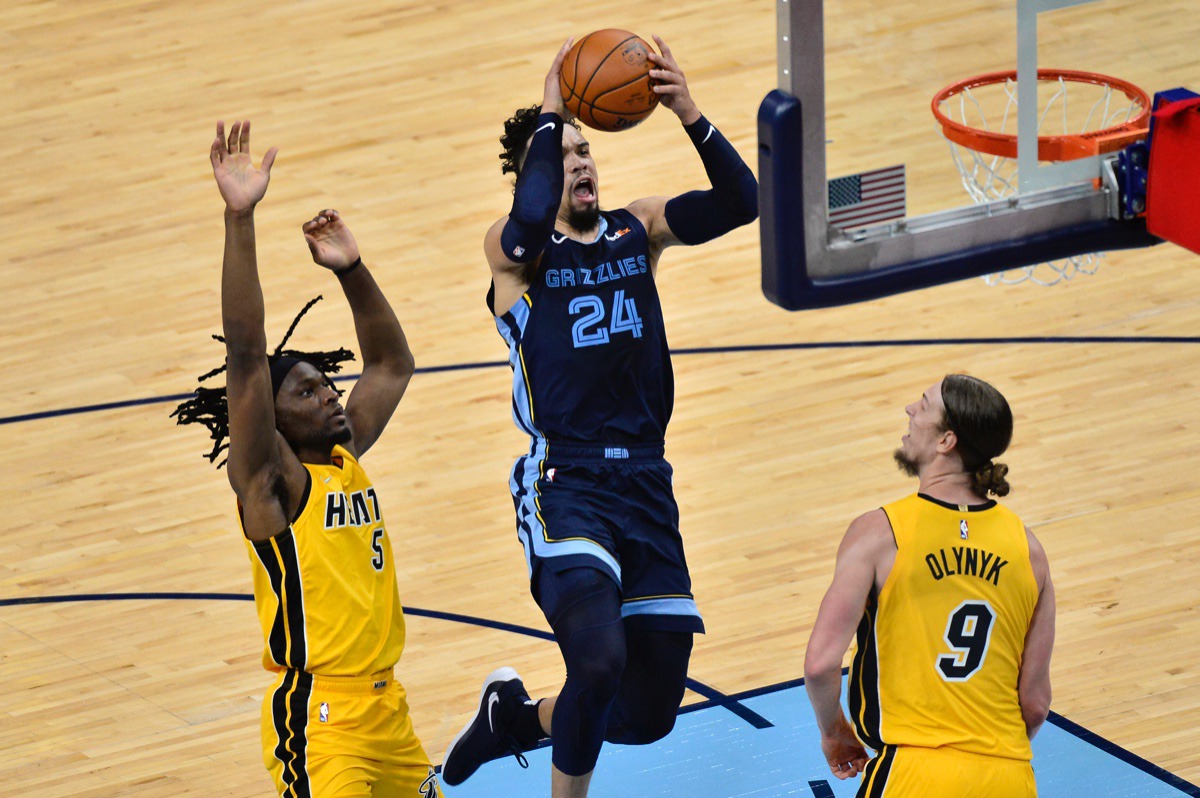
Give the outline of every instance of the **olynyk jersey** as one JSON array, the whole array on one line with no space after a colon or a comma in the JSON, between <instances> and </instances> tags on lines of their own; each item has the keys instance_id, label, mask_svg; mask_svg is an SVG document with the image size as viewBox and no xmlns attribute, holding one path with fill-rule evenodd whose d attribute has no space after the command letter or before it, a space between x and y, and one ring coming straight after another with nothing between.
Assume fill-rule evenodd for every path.
<instances>
[{"instance_id":1,"label":"olynyk jersey","mask_svg":"<svg viewBox=\"0 0 1200 798\"><path fill-rule=\"evenodd\" d=\"M513 307L496 319L498 330L508 343L513 371L513 414L517 426L532 436L554 441L627 444L662 442L673 405L673 376L659 299L650 266L647 233L638 219L624 209L602 213L597 239L584 244L554 232L528 289Z\"/></svg>"},{"instance_id":2,"label":"olynyk jersey","mask_svg":"<svg viewBox=\"0 0 1200 798\"><path fill-rule=\"evenodd\" d=\"M849 700L858 736L877 751L885 745L906 745L933 748L947 747L967 752L1023 760L1032 758L1019 701L1018 682L1025 638L1039 597L1024 525L1014 513L993 501L969 506L950 505L919 493L884 507L897 544L895 562L877 598L870 600L858 630L858 647L850 673Z\"/></svg>"}]
</instances>

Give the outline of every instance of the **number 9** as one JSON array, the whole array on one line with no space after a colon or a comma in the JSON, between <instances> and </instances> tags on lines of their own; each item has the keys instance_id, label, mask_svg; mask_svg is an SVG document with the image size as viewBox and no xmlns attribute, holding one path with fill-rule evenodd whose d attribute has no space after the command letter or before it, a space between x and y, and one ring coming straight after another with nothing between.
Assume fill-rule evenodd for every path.
<instances>
[{"instance_id":1,"label":"number 9","mask_svg":"<svg viewBox=\"0 0 1200 798\"><path fill-rule=\"evenodd\" d=\"M990 643L990 637L996 615L987 601L966 601L953 610L948 619L944 639L953 653L939 656L935 665L944 680L953 682L966 681L981 668L986 657Z\"/></svg>"}]
</instances>

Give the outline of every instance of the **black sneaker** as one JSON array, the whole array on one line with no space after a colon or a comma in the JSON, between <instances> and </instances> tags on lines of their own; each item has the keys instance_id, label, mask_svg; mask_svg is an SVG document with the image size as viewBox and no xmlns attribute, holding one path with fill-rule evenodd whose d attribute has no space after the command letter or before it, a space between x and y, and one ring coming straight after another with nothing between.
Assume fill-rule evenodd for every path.
<instances>
[{"instance_id":1,"label":"black sneaker","mask_svg":"<svg viewBox=\"0 0 1200 798\"><path fill-rule=\"evenodd\" d=\"M445 784L455 786L467 780L484 763L513 753L522 767L529 767L520 744L511 732L512 721L518 706L531 700L517 672L511 667L502 667L488 674L481 690L479 708L474 716L451 742L445 753L441 776Z\"/></svg>"}]
</instances>

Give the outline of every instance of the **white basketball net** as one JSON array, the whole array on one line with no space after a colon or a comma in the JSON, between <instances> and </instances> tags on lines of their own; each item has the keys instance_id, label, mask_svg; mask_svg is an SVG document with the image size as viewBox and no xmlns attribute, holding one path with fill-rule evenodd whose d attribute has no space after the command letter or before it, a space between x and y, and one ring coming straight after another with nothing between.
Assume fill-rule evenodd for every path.
<instances>
[{"instance_id":1,"label":"white basketball net","mask_svg":"<svg viewBox=\"0 0 1200 798\"><path fill-rule=\"evenodd\" d=\"M1134 119L1141 110L1140 105L1112 87L1077 83L1059 78L1044 83L1057 85L1038 117L1038 135L1067 135L1101 129ZM1017 119L1017 82L1010 79L1000 83L977 87L975 91L988 96L1003 92L1003 98L992 96L978 97L967 87L941 103L941 111L952 120L979 129L1009 134ZM973 150L946 139L964 187L973 201L980 204L1006 198L1016 193L1018 188L1016 159L992 155ZM1078 274L1094 274L1104 253L1093 253L1019 268L984 276L984 281L990 285L1029 282L1041 285L1053 285L1070 279ZM1076 92L1087 91L1098 95L1080 123L1077 114L1070 114L1067 85L1074 85ZM985 107L993 109L991 120Z\"/></svg>"}]
</instances>

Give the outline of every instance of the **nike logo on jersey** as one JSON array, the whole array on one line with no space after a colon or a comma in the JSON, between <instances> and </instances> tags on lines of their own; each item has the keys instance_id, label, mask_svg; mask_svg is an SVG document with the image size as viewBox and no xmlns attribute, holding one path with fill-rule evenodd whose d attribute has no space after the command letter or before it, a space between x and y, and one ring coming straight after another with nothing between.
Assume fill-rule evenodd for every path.
<instances>
[{"instance_id":1,"label":"nike logo on jersey","mask_svg":"<svg viewBox=\"0 0 1200 798\"><path fill-rule=\"evenodd\" d=\"M552 234L551 238L554 243L559 244L563 243L567 239L567 235L560 235L562 236Z\"/></svg>"},{"instance_id":2,"label":"nike logo on jersey","mask_svg":"<svg viewBox=\"0 0 1200 798\"><path fill-rule=\"evenodd\" d=\"M535 135L543 130L549 129L552 130L554 129L555 125L553 122L548 122L540 127L535 131Z\"/></svg>"},{"instance_id":3,"label":"nike logo on jersey","mask_svg":"<svg viewBox=\"0 0 1200 798\"><path fill-rule=\"evenodd\" d=\"M497 732L494 724L494 718L493 709L499 705L500 699L499 694L494 692L489 696L488 703L488 714L489 730L494 734Z\"/></svg>"}]
</instances>

